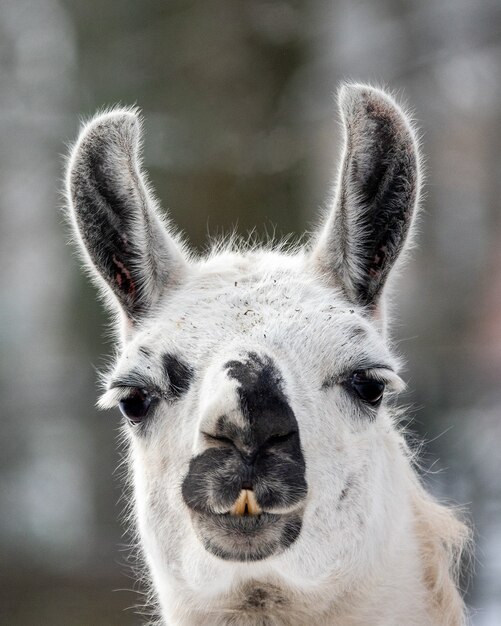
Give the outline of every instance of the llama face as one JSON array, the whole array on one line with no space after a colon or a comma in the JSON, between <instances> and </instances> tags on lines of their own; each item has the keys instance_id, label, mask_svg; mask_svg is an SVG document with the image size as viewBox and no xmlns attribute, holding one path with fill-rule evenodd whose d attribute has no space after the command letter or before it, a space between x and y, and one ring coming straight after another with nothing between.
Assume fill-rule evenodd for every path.
<instances>
[{"instance_id":1,"label":"llama face","mask_svg":"<svg viewBox=\"0 0 501 626\"><path fill-rule=\"evenodd\" d=\"M159 313L128 344L109 382L102 404L111 405L140 389L151 395L152 405L143 419L129 419L128 430L141 459L142 480L149 485L144 507L145 525L171 555L171 532L164 527L174 518L186 534L185 543L197 542L213 555L231 561L254 561L281 553L304 534L306 545L314 541L326 552L358 546L365 535L359 525L375 510L384 465L378 452L383 440L381 429L390 427L385 412L386 398L379 398L380 386L386 384L385 395L399 385L395 361L388 352L377 328L343 299L338 290L322 283L305 261L252 252L247 255L215 259L196 268L183 287L169 294ZM259 512L236 515L233 509L243 489L253 491ZM368 399L357 392L356 375L367 387Z\"/></svg>"},{"instance_id":2,"label":"llama face","mask_svg":"<svg viewBox=\"0 0 501 626\"><path fill-rule=\"evenodd\" d=\"M181 579L195 587L217 589L226 572L247 578L279 568L283 578L322 580L326 575L355 569L381 533L390 531L398 516L385 505L398 478L390 471L393 427L387 408L388 396L400 387L396 362L387 348L382 327L382 291L389 272L404 245L417 202L419 177L415 138L403 113L387 95L366 86L345 88L339 97L347 136L334 209L310 248L302 250L227 250L203 260L192 260L162 223L140 169L137 154L137 119L134 113L119 110L96 118L83 130L70 162L68 188L73 220L84 254L121 318L122 349L101 401L102 407L122 406L132 451L139 527L148 561L156 578Z\"/></svg>"}]
</instances>

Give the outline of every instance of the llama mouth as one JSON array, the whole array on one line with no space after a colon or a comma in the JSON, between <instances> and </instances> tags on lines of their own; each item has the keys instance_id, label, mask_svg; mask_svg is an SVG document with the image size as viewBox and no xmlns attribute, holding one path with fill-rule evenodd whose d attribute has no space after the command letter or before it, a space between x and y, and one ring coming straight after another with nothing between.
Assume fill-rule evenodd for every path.
<instances>
[{"instance_id":1,"label":"llama mouth","mask_svg":"<svg viewBox=\"0 0 501 626\"><path fill-rule=\"evenodd\" d=\"M258 561L282 552L295 542L301 532L302 522L302 514L297 511L286 514L281 514L262 512L255 514L237 515L231 512L218 514L212 513L192 513L192 522L197 535L207 551L224 560L235 561Z\"/></svg>"}]
</instances>

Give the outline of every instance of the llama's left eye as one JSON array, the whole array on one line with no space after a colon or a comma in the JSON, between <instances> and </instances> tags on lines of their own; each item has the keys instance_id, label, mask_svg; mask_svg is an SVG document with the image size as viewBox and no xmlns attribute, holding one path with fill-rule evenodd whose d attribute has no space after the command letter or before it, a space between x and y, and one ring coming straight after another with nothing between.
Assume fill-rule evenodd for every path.
<instances>
[{"instance_id":1,"label":"llama's left eye","mask_svg":"<svg viewBox=\"0 0 501 626\"><path fill-rule=\"evenodd\" d=\"M129 396L119 402L119 408L123 415L130 421L135 424L139 423L145 419L149 412L154 398L147 390L137 388Z\"/></svg>"},{"instance_id":2,"label":"llama's left eye","mask_svg":"<svg viewBox=\"0 0 501 626\"><path fill-rule=\"evenodd\" d=\"M352 388L361 399L373 406L378 405L382 398L385 389L385 385L383 382L370 378L362 372L355 372L351 377L349 382Z\"/></svg>"}]
</instances>

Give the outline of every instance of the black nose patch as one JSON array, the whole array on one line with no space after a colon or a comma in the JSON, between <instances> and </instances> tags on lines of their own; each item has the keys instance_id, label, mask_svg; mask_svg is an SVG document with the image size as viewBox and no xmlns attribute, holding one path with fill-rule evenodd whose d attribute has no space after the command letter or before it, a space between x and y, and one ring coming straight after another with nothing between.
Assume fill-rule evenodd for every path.
<instances>
[{"instance_id":1,"label":"black nose patch","mask_svg":"<svg viewBox=\"0 0 501 626\"><path fill-rule=\"evenodd\" d=\"M210 447L200 454L191 459L189 470L183 481L182 491L185 502L191 509L201 513L228 510L234 502L243 488L252 489L259 505L266 511L290 509L300 504L306 495L305 462L300 443L299 430L295 415L285 394L281 373L271 358L251 352L244 359L228 361L224 366L228 376L238 381L237 391L244 425L224 415L218 417L215 432L209 434Z\"/></svg>"},{"instance_id":2,"label":"black nose patch","mask_svg":"<svg viewBox=\"0 0 501 626\"><path fill-rule=\"evenodd\" d=\"M258 448L272 438L285 437L294 433L298 433L298 425L296 419L283 390L283 381L281 373L272 359L268 356L261 356L254 352L250 352L244 360L233 360L226 363L224 367L229 377L238 381L239 385L237 391L242 415L247 419L246 439L252 439L246 443Z\"/></svg>"}]
</instances>

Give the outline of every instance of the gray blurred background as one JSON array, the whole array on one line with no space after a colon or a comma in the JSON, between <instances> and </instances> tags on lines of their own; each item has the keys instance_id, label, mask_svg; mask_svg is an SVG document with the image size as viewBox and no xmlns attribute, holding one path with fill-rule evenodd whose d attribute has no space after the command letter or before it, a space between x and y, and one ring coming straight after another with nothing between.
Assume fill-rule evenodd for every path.
<instances>
[{"instance_id":1,"label":"gray blurred background","mask_svg":"<svg viewBox=\"0 0 501 626\"><path fill-rule=\"evenodd\" d=\"M0 294L1 390L0 471L0 623L8 625L101 626L140 624L133 607L143 601L127 567L126 541L119 523L121 485L116 437L118 414L95 411L97 372L111 352L105 317L71 250L59 208L64 146L76 137L80 117L117 102L140 105L146 117L145 164L165 208L200 250L208 236L236 227L242 234L257 224L257 232L300 233L313 225L326 199L334 169L339 132L333 95L340 80L348 78L385 84L409 101L422 131L423 152L427 155L428 181L418 247L396 288L394 337L408 364L404 376L411 390L402 401L412 404L413 430L428 441L423 458L430 487L441 498L467 506L476 529L476 573L468 592L476 626L501 625L501 230L501 5L498 0L350 0L252 0L1 0L0 5Z\"/></svg>"}]
</instances>

